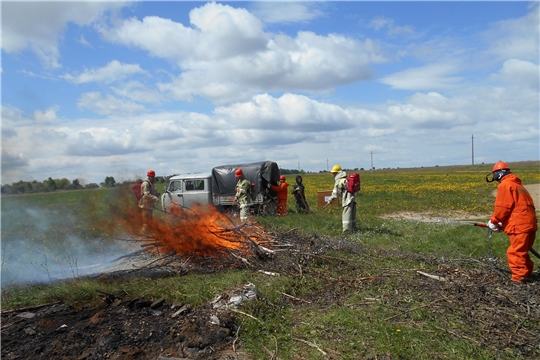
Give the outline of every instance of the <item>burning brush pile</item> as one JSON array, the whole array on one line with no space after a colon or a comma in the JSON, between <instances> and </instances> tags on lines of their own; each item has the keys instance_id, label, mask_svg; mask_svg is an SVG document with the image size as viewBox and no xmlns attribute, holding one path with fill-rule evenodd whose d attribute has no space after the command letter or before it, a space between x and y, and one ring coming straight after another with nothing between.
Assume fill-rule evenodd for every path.
<instances>
[{"instance_id":1,"label":"burning brush pile","mask_svg":"<svg viewBox=\"0 0 540 360\"><path fill-rule=\"evenodd\" d=\"M255 263L271 258L276 252L275 248L280 246L274 236L266 231L254 221L237 223L232 219L210 206L198 206L192 209L184 210L179 208L174 211L156 215L143 234L141 223L140 214L134 211L128 216L123 216L122 227L129 238L125 240L140 244L141 250L123 257L123 261L132 262L132 268L142 268L140 264L144 263L146 269L151 264L159 267L162 271L167 266L175 266L178 274L179 264L183 270L194 267L203 268L209 271L223 268L238 267L257 267ZM140 263L141 258L146 261Z\"/></svg>"}]
</instances>

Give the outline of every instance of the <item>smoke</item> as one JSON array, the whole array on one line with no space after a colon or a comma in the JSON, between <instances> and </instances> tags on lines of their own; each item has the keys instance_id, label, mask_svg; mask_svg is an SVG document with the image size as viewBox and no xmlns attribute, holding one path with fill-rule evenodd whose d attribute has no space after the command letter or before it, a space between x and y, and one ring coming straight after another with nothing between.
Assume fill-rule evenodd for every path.
<instances>
[{"instance_id":1,"label":"smoke","mask_svg":"<svg viewBox=\"0 0 540 360\"><path fill-rule=\"evenodd\" d=\"M90 274L100 273L110 266L114 259L138 249L131 243L123 241L112 241L105 239L89 239L85 240L70 235L58 246L36 241L26 238L2 238L1 271L1 285L3 289L9 286L53 282L59 280L74 278Z\"/></svg>"},{"instance_id":2,"label":"smoke","mask_svg":"<svg viewBox=\"0 0 540 360\"><path fill-rule=\"evenodd\" d=\"M114 259L141 249L132 242L120 240L126 236L122 229L115 228L115 219L110 215L113 211L108 204L98 204L78 194L77 202L71 206L65 203L58 204L56 195L51 195L42 203L29 202L30 197L16 197L15 200L10 199L9 206L2 202L1 253L1 288L4 289L10 286L53 282L59 280L74 278L90 274L96 274L106 269ZM113 198L110 203L116 203Z\"/></svg>"}]
</instances>

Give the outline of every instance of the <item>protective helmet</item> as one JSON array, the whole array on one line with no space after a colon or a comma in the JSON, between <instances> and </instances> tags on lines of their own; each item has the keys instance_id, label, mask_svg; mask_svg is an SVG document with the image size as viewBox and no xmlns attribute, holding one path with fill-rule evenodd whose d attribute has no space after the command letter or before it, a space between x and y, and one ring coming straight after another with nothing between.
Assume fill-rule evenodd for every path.
<instances>
[{"instance_id":1,"label":"protective helmet","mask_svg":"<svg viewBox=\"0 0 540 360\"><path fill-rule=\"evenodd\" d=\"M287 178L283 175L281 175L279 179L281 181L285 181L286 179Z\"/></svg>"},{"instance_id":2,"label":"protective helmet","mask_svg":"<svg viewBox=\"0 0 540 360\"><path fill-rule=\"evenodd\" d=\"M239 177L243 176L243 172L242 168L237 168L235 172L235 177L239 178Z\"/></svg>"},{"instance_id":3,"label":"protective helmet","mask_svg":"<svg viewBox=\"0 0 540 360\"><path fill-rule=\"evenodd\" d=\"M486 176L486 182L501 181L503 177L511 173L509 168L507 164L505 162L499 161L494 166L492 170L492 173L487 175ZM491 180L489 177L491 175Z\"/></svg>"},{"instance_id":4,"label":"protective helmet","mask_svg":"<svg viewBox=\"0 0 540 360\"><path fill-rule=\"evenodd\" d=\"M148 170L147 172L147 176L151 177L155 177L155 171L153 170Z\"/></svg>"},{"instance_id":5,"label":"protective helmet","mask_svg":"<svg viewBox=\"0 0 540 360\"><path fill-rule=\"evenodd\" d=\"M336 165L338 164L334 165L330 172L332 173L336 173L342 170L340 165Z\"/></svg>"},{"instance_id":6,"label":"protective helmet","mask_svg":"<svg viewBox=\"0 0 540 360\"><path fill-rule=\"evenodd\" d=\"M495 171L502 170L510 170L510 169L506 163L502 161L498 161L494 166L492 170L492 173L495 173Z\"/></svg>"}]
</instances>

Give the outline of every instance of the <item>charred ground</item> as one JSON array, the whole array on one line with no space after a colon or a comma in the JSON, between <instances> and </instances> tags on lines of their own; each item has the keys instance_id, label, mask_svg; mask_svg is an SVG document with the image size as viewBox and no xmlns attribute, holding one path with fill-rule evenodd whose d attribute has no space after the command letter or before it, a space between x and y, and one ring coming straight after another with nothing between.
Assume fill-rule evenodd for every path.
<instances>
[{"instance_id":1,"label":"charred ground","mask_svg":"<svg viewBox=\"0 0 540 360\"><path fill-rule=\"evenodd\" d=\"M384 319L400 324L416 322L412 313L420 308L439 324L434 329L441 335L458 338L480 347L508 351L517 356L531 359L540 357L540 282L537 277L527 284L515 285L511 282L504 263L472 258L442 259L427 255L369 249L343 238L322 237L317 235L303 236L293 231L268 233L276 244L286 245L287 251L277 251L271 255L255 254L241 258L232 256L216 261L212 257L195 259L185 255L159 254L150 259L148 253L132 253L132 261L146 260L146 265L129 270L121 270L100 276L98 280L109 284L135 277L140 278L181 277L189 273L212 273L233 267L294 278L319 277L321 284L320 288L301 298L284 292L276 305L287 307L324 310L336 305L373 309L384 307L394 314ZM247 354L244 344L241 325L243 321L260 321L256 312L244 311L241 304L238 308L216 307L216 299L196 307L143 296L129 296L123 293L101 292L102 303L99 307L75 306L60 302L2 312L2 345L1 354L3 359L201 359L227 359L278 358L277 347L253 356ZM392 290L379 298L366 298L352 305L349 300L352 295L368 288L376 289L389 286ZM295 339L298 346L317 347L324 358L340 359L339 350L321 347L305 339ZM419 273L414 266L409 268L381 267L381 262L403 259L409 264L422 264L426 272ZM335 344L348 339L338 331L329 331L325 340ZM240 287L231 289L220 295L221 301L227 301L244 290ZM368 359L393 358L390 353L380 354L367 352L358 357ZM411 305L402 294L415 294L422 299L422 305ZM329 272L322 269L323 264L338 270ZM340 256L345 253L354 255L354 259ZM262 293L254 301L264 301ZM443 358L435 353L433 358Z\"/></svg>"}]
</instances>

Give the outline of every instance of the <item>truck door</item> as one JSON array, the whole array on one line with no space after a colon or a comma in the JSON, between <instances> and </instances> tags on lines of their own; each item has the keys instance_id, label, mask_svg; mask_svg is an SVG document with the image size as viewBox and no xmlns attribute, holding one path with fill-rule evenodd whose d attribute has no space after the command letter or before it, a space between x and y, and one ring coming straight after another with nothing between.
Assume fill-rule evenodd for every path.
<instances>
[{"instance_id":1,"label":"truck door","mask_svg":"<svg viewBox=\"0 0 540 360\"><path fill-rule=\"evenodd\" d=\"M183 191L183 180L171 180L166 190L162 196L162 207L163 211L168 211L168 212L172 211L172 208L177 206L181 208L184 206Z\"/></svg>"},{"instance_id":2,"label":"truck door","mask_svg":"<svg viewBox=\"0 0 540 360\"><path fill-rule=\"evenodd\" d=\"M184 200L183 206L189 208L193 207L196 203L204 205L211 204L211 193L208 184L210 179L200 178L195 179L185 179L184 182L183 202Z\"/></svg>"}]
</instances>

